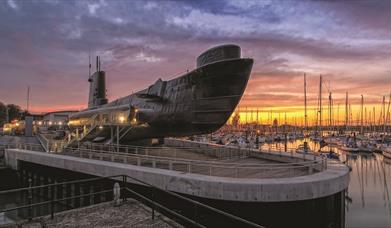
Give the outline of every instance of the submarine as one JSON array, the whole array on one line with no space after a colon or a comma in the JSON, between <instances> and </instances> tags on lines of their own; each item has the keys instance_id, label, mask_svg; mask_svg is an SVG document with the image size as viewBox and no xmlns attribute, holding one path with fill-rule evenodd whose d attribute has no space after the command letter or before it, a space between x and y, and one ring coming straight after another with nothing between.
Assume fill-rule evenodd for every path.
<instances>
[{"instance_id":1,"label":"submarine","mask_svg":"<svg viewBox=\"0 0 391 228\"><path fill-rule=\"evenodd\" d=\"M211 48L199 55L196 60L196 68L170 80L165 81L159 78L156 82L147 88L124 97L108 102L106 91L106 73L100 69L100 58L97 57L96 71L88 79L90 86L89 93L88 108L70 116L68 124L73 136L82 142L96 142L130 144L135 141L155 138L160 139L167 137L180 137L212 133L223 126L236 108L246 88L251 72L254 59L241 57L241 49L238 45L227 44Z\"/></svg>"}]
</instances>

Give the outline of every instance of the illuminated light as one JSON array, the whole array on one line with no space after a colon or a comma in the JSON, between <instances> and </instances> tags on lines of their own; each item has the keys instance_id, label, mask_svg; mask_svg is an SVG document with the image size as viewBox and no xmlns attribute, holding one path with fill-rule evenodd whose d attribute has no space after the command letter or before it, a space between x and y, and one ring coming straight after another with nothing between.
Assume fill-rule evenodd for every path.
<instances>
[{"instance_id":1,"label":"illuminated light","mask_svg":"<svg viewBox=\"0 0 391 228\"><path fill-rule=\"evenodd\" d=\"M50 120L48 124L51 125L52 125L52 122Z\"/></svg>"},{"instance_id":2,"label":"illuminated light","mask_svg":"<svg viewBox=\"0 0 391 228\"><path fill-rule=\"evenodd\" d=\"M120 116L119 119L121 123L124 122L125 118L122 116Z\"/></svg>"},{"instance_id":3,"label":"illuminated light","mask_svg":"<svg viewBox=\"0 0 391 228\"><path fill-rule=\"evenodd\" d=\"M42 125L42 121L40 121L39 120L38 125Z\"/></svg>"},{"instance_id":4,"label":"illuminated light","mask_svg":"<svg viewBox=\"0 0 391 228\"><path fill-rule=\"evenodd\" d=\"M62 124L61 120L60 122L58 122L59 125L63 125Z\"/></svg>"},{"instance_id":5,"label":"illuminated light","mask_svg":"<svg viewBox=\"0 0 391 228\"><path fill-rule=\"evenodd\" d=\"M102 124L101 126L100 124L99 129L102 130L103 128Z\"/></svg>"},{"instance_id":6,"label":"illuminated light","mask_svg":"<svg viewBox=\"0 0 391 228\"><path fill-rule=\"evenodd\" d=\"M139 110L137 109L135 109L136 114Z\"/></svg>"},{"instance_id":7,"label":"illuminated light","mask_svg":"<svg viewBox=\"0 0 391 228\"><path fill-rule=\"evenodd\" d=\"M17 123L14 125L19 126L19 123Z\"/></svg>"}]
</instances>

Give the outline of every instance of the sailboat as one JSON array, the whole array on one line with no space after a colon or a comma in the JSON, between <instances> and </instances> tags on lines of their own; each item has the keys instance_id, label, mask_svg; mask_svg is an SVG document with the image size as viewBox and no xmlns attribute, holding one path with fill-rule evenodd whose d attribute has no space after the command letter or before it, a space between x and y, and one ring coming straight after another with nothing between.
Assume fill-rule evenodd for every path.
<instances>
[{"instance_id":1,"label":"sailboat","mask_svg":"<svg viewBox=\"0 0 391 228\"><path fill-rule=\"evenodd\" d=\"M391 145L390 145L388 140L385 139L387 139L386 136L385 126L389 116L387 114L387 119L386 121L385 112L385 99L383 96L383 131L384 135L382 139L382 144L380 147L381 150L384 157L391 159ZM387 111L388 114L389 112L391 100L391 93L390 93Z\"/></svg>"}]
</instances>

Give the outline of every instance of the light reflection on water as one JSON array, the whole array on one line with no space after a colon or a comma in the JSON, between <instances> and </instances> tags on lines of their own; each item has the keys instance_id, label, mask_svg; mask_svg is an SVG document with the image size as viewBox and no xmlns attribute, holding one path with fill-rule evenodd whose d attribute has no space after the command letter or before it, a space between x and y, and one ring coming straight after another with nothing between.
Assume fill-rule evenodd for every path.
<instances>
[{"instance_id":1,"label":"light reflection on water","mask_svg":"<svg viewBox=\"0 0 391 228\"><path fill-rule=\"evenodd\" d=\"M340 155L340 160L345 162L353 169L350 173L350 181L348 189L346 193L346 212L345 223L347 228L365 227L391 227L391 205L390 201L391 177L391 160L384 158L382 154L373 153L369 154L363 153L353 154L338 150L337 148L324 147L321 151L327 151L332 150ZM284 150L284 141L283 142L268 144L261 145L263 149L279 149ZM305 141L302 138L301 140L289 141L286 147L289 149L296 148ZM308 140L311 149L315 151L319 150L319 144Z\"/></svg>"}]
</instances>

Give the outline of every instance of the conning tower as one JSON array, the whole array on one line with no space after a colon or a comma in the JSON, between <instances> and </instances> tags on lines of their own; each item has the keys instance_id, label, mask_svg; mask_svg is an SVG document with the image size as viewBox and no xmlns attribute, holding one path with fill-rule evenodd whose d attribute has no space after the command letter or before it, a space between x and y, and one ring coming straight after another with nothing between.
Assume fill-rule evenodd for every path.
<instances>
[{"instance_id":1,"label":"conning tower","mask_svg":"<svg viewBox=\"0 0 391 228\"><path fill-rule=\"evenodd\" d=\"M88 80L90 84L89 94L88 107L89 108L91 108L103 105L108 103L108 101L106 97L105 72L100 69L101 65L99 56L97 56L96 59L96 72L91 75L90 75Z\"/></svg>"}]
</instances>

